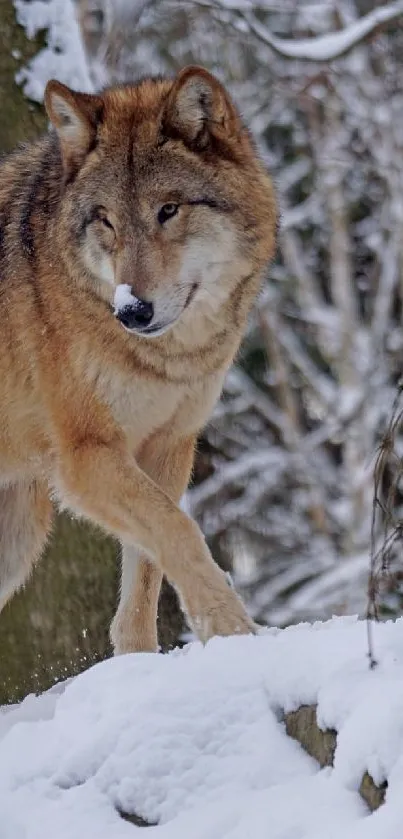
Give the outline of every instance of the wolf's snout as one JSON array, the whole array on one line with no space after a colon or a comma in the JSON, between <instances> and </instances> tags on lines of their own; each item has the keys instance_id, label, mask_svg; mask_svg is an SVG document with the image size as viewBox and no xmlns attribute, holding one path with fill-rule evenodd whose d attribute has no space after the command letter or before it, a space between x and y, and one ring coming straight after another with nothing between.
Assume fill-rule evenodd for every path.
<instances>
[{"instance_id":1,"label":"wolf's snout","mask_svg":"<svg viewBox=\"0 0 403 839\"><path fill-rule=\"evenodd\" d=\"M117 310L116 315L120 322L128 329L142 329L150 325L154 315L154 308L151 302L145 301L132 297L133 302L128 303L121 309Z\"/></svg>"}]
</instances>

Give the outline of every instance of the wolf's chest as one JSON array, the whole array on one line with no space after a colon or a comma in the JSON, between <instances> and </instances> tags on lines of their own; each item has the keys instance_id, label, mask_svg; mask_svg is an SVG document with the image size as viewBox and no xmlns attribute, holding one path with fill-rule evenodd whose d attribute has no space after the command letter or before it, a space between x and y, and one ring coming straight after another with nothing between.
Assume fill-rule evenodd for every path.
<instances>
[{"instance_id":1,"label":"wolf's chest","mask_svg":"<svg viewBox=\"0 0 403 839\"><path fill-rule=\"evenodd\" d=\"M188 386L159 381L151 381L138 377L132 378L114 374L100 377L97 384L98 397L109 406L116 423L122 428L131 445L135 447L151 434L161 428L171 427L173 436L186 436L199 430L206 422L220 393L222 377L215 376Z\"/></svg>"},{"instance_id":2,"label":"wolf's chest","mask_svg":"<svg viewBox=\"0 0 403 839\"><path fill-rule=\"evenodd\" d=\"M116 376L107 381L101 382L100 393L102 400L107 403L116 422L134 442L140 441L161 426L166 424L175 412L181 398L179 390L161 382L158 383Z\"/></svg>"}]
</instances>

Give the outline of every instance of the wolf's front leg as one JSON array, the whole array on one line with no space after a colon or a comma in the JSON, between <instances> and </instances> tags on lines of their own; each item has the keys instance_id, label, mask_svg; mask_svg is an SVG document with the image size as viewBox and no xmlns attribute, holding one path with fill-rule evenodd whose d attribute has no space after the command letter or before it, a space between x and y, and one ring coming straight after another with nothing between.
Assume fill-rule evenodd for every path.
<instances>
[{"instance_id":1,"label":"wolf's front leg","mask_svg":"<svg viewBox=\"0 0 403 839\"><path fill-rule=\"evenodd\" d=\"M119 607L111 627L111 637L115 654L156 651L158 646L157 629L157 616L159 596L163 575L159 566L154 562L139 548L127 544L122 546L122 566L121 589ZM193 462L195 441L193 437L180 440L173 446L162 432L154 435L146 442L138 456L138 462L143 471L163 489L167 492L174 502L178 502L186 489L190 478Z\"/></svg>"},{"instance_id":2,"label":"wolf's front leg","mask_svg":"<svg viewBox=\"0 0 403 839\"><path fill-rule=\"evenodd\" d=\"M156 652L158 648L157 625L157 613L159 596L163 575L159 567L139 548L127 544L122 546L121 562L122 566L120 596L119 606L111 626L110 633L115 655L132 652Z\"/></svg>"},{"instance_id":3,"label":"wolf's front leg","mask_svg":"<svg viewBox=\"0 0 403 839\"><path fill-rule=\"evenodd\" d=\"M86 516L117 536L124 543L141 548L175 587L180 595L183 607L197 636L204 642L214 635L226 635L252 632L254 627L237 595L228 584L225 575L214 562L197 525L183 513L169 495L142 471L127 451L123 440L115 433L102 442L87 440L66 441L60 462L58 488L71 508Z\"/></svg>"}]
</instances>

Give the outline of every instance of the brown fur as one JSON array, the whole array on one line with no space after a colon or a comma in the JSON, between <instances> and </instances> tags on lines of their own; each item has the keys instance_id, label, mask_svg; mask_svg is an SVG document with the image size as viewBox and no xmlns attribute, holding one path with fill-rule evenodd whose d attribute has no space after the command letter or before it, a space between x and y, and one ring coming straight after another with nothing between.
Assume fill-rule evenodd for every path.
<instances>
[{"instance_id":1,"label":"brown fur","mask_svg":"<svg viewBox=\"0 0 403 839\"><path fill-rule=\"evenodd\" d=\"M97 96L76 94L56 82L49 82L45 102L55 130L35 144L18 150L2 163L0 182L0 369L2 396L0 402L0 605L22 584L43 547L51 521L50 497L118 537L123 545L122 598L111 632L116 652L156 649L156 611L162 574L176 586L193 629L203 641L214 635L254 631L244 608L211 557L198 527L176 506L191 475L195 438L210 414L242 336L247 317L274 246L275 210L270 182L235 109L223 87L202 68L187 68L173 81L148 79L136 85L109 89ZM138 298L154 301L159 318L171 325L161 336L149 338L125 331L111 309L116 284L128 283ZM172 203L180 207L175 217L162 224L158 221L161 206Z\"/></svg>"}]
</instances>

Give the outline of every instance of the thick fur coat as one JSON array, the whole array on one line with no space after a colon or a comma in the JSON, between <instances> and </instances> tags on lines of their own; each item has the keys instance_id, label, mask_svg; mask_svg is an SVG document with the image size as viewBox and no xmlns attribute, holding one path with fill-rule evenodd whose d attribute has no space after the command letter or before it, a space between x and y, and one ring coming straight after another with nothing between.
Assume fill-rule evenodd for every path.
<instances>
[{"instance_id":1,"label":"thick fur coat","mask_svg":"<svg viewBox=\"0 0 403 839\"><path fill-rule=\"evenodd\" d=\"M211 557L198 526L177 507L191 474L195 441L220 394L224 377L239 347L249 313L274 248L276 217L272 186L249 135L223 86L202 68L189 67L172 80L146 79L135 85L112 88L93 96L73 92L55 81L48 84L45 103L54 130L34 144L13 152L0 167L0 607L22 585L42 550L50 529L54 500L118 537L122 545L122 598L111 629L116 652L157 649L156 614L162 574L175 585L193 629L203 641L214 635L254 631L243 605ZM112 307L117 285L131 287L135 306L116 318Z\"/></svg>"}]
</instances>

